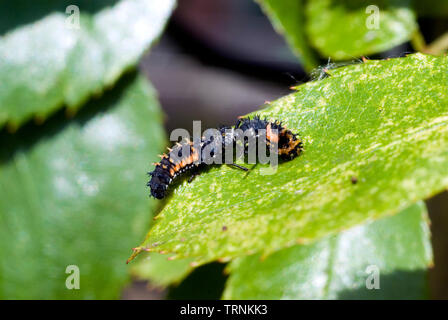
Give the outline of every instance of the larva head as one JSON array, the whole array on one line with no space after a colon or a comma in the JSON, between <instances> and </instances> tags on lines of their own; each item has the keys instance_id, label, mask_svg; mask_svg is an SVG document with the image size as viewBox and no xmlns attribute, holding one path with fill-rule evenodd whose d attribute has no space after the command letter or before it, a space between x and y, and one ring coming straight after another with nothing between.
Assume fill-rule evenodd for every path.
<instances>
[{"instance_id":1,"label":"larva head","mask_svg":"<svg viewBox=\"0 0 448 320\"><path fill-rule=\"evenodd\" d=\"M300 154L303 147L302 141L294 134L289 130L284 127L277 121L272 123L268 123L266 127L266 136L267 140L271 143L277 144L278 148L278 153L283 159L288 160L292 159Z\"/></svg>"},{"instance_id":2,"label":"larva head","mask_svg":"<svg viewBox=\"0 0 448 320\"><path fill-rule=\"evenodd\" d=\"M301 140L293 133L289 129L283 128L279 133L278 146L278 150L279 154L282 158L287 160L292 159L300 154L303 148L303 144Z\"/></svg>"},{"instance_id":3,"label":"larva head","mask_svg":"<svg viewBox=\"0 0 448 320\"><path fill-rule=\"evenodd\" d=\"M151 188L151 194L154 198L159 199L163 199L165 197L165 193L166 191L164 189L160 188Z\"/></svg>"}]
</instances>

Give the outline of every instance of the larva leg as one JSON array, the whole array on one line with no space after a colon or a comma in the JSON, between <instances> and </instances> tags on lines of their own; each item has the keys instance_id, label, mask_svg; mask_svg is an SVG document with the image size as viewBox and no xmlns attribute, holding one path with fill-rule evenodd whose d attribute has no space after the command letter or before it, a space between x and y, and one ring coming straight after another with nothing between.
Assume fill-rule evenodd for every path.
<instances>
[{"instance_id":1,"label":"larva leg","mask_svg":"<svg viewBox=\"0 0 448 320\"><path fill-rule=\"evenodd\" d=\"M192 173L187 182L190 183L194 180L195 177L201 174L199 170L195 169L193 169Z\"/></svg>"},{"instance_id":2,"label":"larva leg","mask_svg":"<svg viewBox=\"0 0 448 320\"><path fill-rule=\"evenodd\" d=\"M228 165L242 170L247 172L248 170L249 172L249 169L245 167L238 165L234 163L230 164L228 164Z\"/></svg>"},{"instance_id":3,"label":"larva leg","mask_svg":"<svg viewBox=\"0 0 448 320\"><path fill-rule=\"evenodd\" d=\"M189 183L191 183L198 174L199 176L199 173L194 173L189 177L188 182Z\"/></svg>"}]
</instances>

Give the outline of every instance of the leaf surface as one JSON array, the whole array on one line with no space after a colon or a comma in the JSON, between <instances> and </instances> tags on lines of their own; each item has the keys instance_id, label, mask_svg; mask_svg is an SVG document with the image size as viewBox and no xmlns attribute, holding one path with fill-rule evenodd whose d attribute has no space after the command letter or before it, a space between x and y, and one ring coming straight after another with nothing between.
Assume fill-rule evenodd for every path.
<instances>
[{"instance_id":1,"label":"leaf surface","mask_svg":"<svg viewBox=\"0 0 448 320\"><path fill-rule=\"evenodd\" d=\"M378 53L385 51L410 40L417 27L415 12L409 6L409 0L381 0L374 3L367 0L349 0L345 1L333 0L314 0L307 2L306 15L307 20L306 27L308 37L313 45L323 57L328 57L338 60L351 60L363 56Z\"/></svg>"},{"instance_id":2,"label":"leaf surface","mask_svg":"<svg viewBox=\"0 0 448 320\"><path fill-rule=\"evenodd\" d=\"M433 196L448 186L448 58L415 54L408 57L353 65L331 70L332 76L322 80L308 83L298 87L298 91L276 101L259 113L273 120L280 120L294 132L299 132L304 142L304 153L291 161L281 163L273 175L266 175L269 171L260 164L246 175L227 166L214 167L196 178L189 185L185 179L175 187L147 237L135 254L144 248L151 251L176 253L179 258L194 257L199 264L217 259L224 260L259 252L266 254L296 244L310 243L328 235L389 215L396 214L419 200Z\"/></svg>"},{"instance_id":3,"label":"leaf surface","mask_svg":"<svg viewBox=\"0 0 448 320\"><path fill-rule=\"evenodd\" d=\"M82 1L71 1L70 5L79 4L80 15L79 29L70 15L65 15L65 6L57 6L52 2L36 7L34 3L25 4L18 1L14 9L9 1L1 5L11 12L19 12L36 9L41 14L47 13L42 18L11 30L0 38L0 128L7 123L13 130L34 116L39 123L65 104L71 113L75 113L92 95L100 95L106 88L111 87L126 70L134 67L143 53L158 36L166 22L175 4L174 0L157 1L145 0L123 0L111 7L105 7L96 12L86 11L93 6ZM40 12L46 8L49 12Z\"/></svg>"},{"instance_id":4,"label":"leaf surface","mask_svg":"<svg viewBox=\"0 0 448 320\"><path fill-rule=\"evenodd\" d=\"M0 165L0 298L8 299L110 299L119 297L120 291L129 278L128 268L125 263L128 250L144 233L149 224L149 219L157 203L149 199L145 185L147 178L145 172L147 164L156 159L165 142L165 134L161 123L162 117L154 90L144 78L127 75L113 91L108 92L101 99L93 101L73 119L67 119L62 113L58 113L42 126L25 126L12 136L3 132ZM72 273L66 275L66 269L70 264L79 267L80 290L67 290L66 280Z\"/></svg>"},{"instance_id":5,"label":"leaf surface","mask_svg":"<svg viewBox=\"0 0 448 320\"><path fill-rule=\"evenodd\" d=\"M147 280L151 282L151 284L161 287L165 287L174 284L178 284L194 269L190 264L193 259L189 259L167 260L173 255L163 255L155 252L146 254L144 257L139 257L138 262L131 265L131 271L134 276L142 280Z\"/></svg>"},{"instance_id":6,"label":"leaf surface","mask_svg":"<svg viewBox=\"0 0 448 320\"><path fill-rule=\"evenodd\" d=\"M230 274L223 297L225 299L421 299L427 297L427 267L432 264L432 257L428 215L424 203L420 202L394 216L384 218L371 223L355 227L334 236L325 238L311 245L298 245L278 251L264 260L258 255L235 259L228 267Z\"/></svg>"}]
</instances>

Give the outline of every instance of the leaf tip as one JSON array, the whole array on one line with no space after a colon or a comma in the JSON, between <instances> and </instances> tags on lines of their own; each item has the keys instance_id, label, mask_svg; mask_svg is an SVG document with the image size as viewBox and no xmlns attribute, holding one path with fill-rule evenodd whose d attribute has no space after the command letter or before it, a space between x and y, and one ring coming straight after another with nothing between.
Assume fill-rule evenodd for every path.
<instances>
[{"instance_id":1,"label":"leaf tip","mask_svg":"<svg viewBox=\"0 0 448 320\"><path fill-rule=\"evenodd\" d=\"M146 251L146 248L140 247L135 247L137 248L132 248L133 252L129 258L127 259L126 264L128 264L138 255L144 250Z\"/></svg>"}]
</instances>

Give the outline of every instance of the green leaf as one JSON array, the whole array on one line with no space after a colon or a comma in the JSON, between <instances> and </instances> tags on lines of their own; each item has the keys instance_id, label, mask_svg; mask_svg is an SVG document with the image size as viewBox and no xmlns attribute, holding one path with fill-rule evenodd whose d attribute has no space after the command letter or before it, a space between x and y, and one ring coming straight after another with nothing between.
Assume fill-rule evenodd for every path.
<instances>
[{"instance_id":1,"label":"green leaf","mask_svg":"<svg viewBox=\"0 0 448 320\"><path fill-rule=\"evenodd\" d=\"M69 120L59 113L42 126L26 126L13 135L3 133L0 166L0 298L17 299L105 299L118 298L122 287L128 281L129 275L125 262L128 249L142 236L149 223L152 211L158 203L149 199L145 185L147 178L145 171L148 163L154 161L165 143L165 136L161 121L162 117L154 90L144 78L128 76L119 82L116 89L104 95L102 99L93 101L74 118ZM68 276L65 272L68 265L78 265L80 272L80 290L67 290L65 282Z\"/></svg>"},{"instance_id":2,"label":"green leaf","mask_svg":"<svg viewBox=\"0 0 448 320\"><path fill-rule=\"evenodd\" d=\"M385 51L410 40L413 34L417 29L416 17L407 0L395 0L391 1L385 0L376 1L374 5L378 8L378 29L372 23L375 16L375 11L366 11L369 6L373 4L370 0L349 0L345 1L333 0L314 0L307 2L306 13L307 20L306 29L312 45L325 57L330 57L337 60L346 60Z\"/></svg>"},{"instance_id":3,"label":"green leaf","mask_svg":"<svg viewBox=\"0 0 448 320\"><path fill-rule=\"evenodd\" d=\"M304 5L302 0L256 0L269 18L274 27L278 33L283 35L295 54L297 55L307 71L310 71L317 66L317 61L311 48L309 47L305 32L305 20Z\"/></svg>"},{"instance_id":4,"label":"green leaf","mask_svg":"<svg viewBox=\"0 0 448 320\"><path fill-rule=\"evenodd\" d=\"M281 250L262 260L259 255L235 259L228 267L230 274L223 297L225 299L399 299L418 299L425 298L427 293L427 267L432 264L432 256L428 217L424 203L420 202L394 216L381 219L374 222L356 227L331 237L325 238L311 245L298 245ZM379 272L377 282L379 290L367 289L366 283L373 285L375 272Z\"/></svg>"},{"instance_id":5,"label":"green leaf","mask_svg":"<svg viewBox=\"0 0 448 320\"><path fill-rule=\"evenodd\" d=\"M106 87L111 87L125 71L135 66L139 58L160 33L174 5L174 0L161 1L141 0L123 0L113 7L104 9L94 14L86 12L80 7L81 17L79 30L67 27L65 11L53 13L42 19L14 30L0 38L0 113L0 129L6 122L13 130L33 116L40 122L62 106L67 105L70 113L74 113L90 96L101 94ZM27 10L22 7L15 10Z\"/></svg>"},{"instance_id":6,"label":"green leaf","mask_svg":"<svg viewBox=\"0 0 448 320\"><path fill-rule=\"evenodd\" d=\"M180 283L194 268L190 265L193 259L167 260L173 255L164 255L156 253L147 253L145 257L141 257L137 263L132 264L131 269L132 274L137 278L141 280L149 280L153 284L160 287L165 287L169 285Z\"/></svg>"},{"instance_id":7,"label":"green leaf","mask_svg":"<svg viewBox=\"0 0 448 320\"><path fill-rule=\"evenodd\" d=\"M261 116L280 120L294 132L299 132L304 141L304 153L293 160L280 164L274 175L267 175L260 164L246 175L227 166L214 167L196 178L189 185L185 180L172 190L171 195L143 244L135 253L142 250L175 252L179 258L194 257L199 264L218 259L224 260L261 251L266 254L294 244L309 243L323 237L380 217L397 213L419 200L432 196L448 186L448 58L416 54L407 57L380 61L370 60L363 64L352 65L333 70L328 78L299 86L298 91L276 101L268 108L260 112Z\"/></svg>"}]
</instances>

